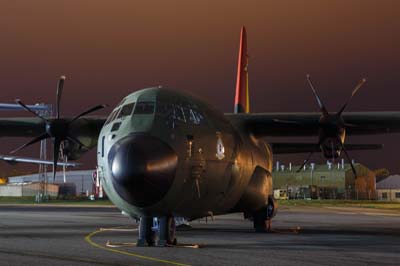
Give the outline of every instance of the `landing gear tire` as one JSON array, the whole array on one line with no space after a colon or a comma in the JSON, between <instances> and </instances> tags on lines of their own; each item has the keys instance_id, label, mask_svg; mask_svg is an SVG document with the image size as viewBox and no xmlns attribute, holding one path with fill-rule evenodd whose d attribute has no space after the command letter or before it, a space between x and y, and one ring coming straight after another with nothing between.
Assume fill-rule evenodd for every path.
<instances>
[{"instance_id":1,"label":"landing gear tire","mask_svg":"<svg viewBox=\"0 0 400 266\"><path fill-rule=\"evenodd\" d=\"M174 217L168 217L168 231L167 244L172 245L177 245L176 232L176 225Z\"/></svg>"},{"instance_id":2,"label":"landing gear tire","mask_svg":"<svg viewBox=\"0 0 400 266\"><path fill-rule=\"evenodd\" d=\"M142 217L140 218L139 231L139 238L137 242L137 246L154 246L156 241L156 235L154 231L152 230L153 222L153 217Z\"/></svg>"},{"instance_id":3,"label":"landing gear tire","mask_svg":"<svg viewBox=\"0 0 400 266\"><path fill-rule=\"evenodd\" d=\"M176 233L176 227L175 220L173 216L165 216L167 217L163 217L159 218L159 240L157 244L157 246L162 246L175 245L177 244Z\"/></svg>"},{"instance_id":4,"label":"landing gear tire","mask_svg":"<svg viewBox=\"0 0 400 266\"><path fill-rule=\"evenodd\" d=\"M146 241L148 246L155 246L156 242L156 232L152 231L154 230L149 230L151 231L147 233L149 234L146 234Z\"/></svg>"},{"instance_id":5,"label":"landing gear tire","mask_svg":"<svg viewBox=\"0 0 400 266\"><path fill-rule=\"evenodd\" d=\"M253 215L253 226L256 232L266 232L267 230L267 219L266 212L265 208L255 212Z\"/></svg>"}]
</instances>

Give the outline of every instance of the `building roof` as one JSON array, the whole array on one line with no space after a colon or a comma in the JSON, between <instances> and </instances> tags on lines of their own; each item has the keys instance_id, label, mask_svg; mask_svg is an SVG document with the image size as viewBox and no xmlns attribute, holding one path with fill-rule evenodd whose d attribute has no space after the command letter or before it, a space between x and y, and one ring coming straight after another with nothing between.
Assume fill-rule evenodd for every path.
<instances>
[{"instance_id":1,"label":"building roof","mask_svg":"<svg viewBox=\"0 0 400 266\"><path fill-rule=\"evenodd\" d=\"M382 180L376 184L376 188L379 189L400 189L400 175L392 175Z\"/></svg>"}]
</instances>

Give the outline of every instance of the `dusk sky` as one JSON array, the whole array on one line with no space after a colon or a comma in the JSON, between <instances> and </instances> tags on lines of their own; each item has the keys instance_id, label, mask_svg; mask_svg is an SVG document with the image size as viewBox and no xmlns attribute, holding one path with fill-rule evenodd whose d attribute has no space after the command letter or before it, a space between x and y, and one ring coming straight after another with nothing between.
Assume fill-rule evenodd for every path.
<instances>
[{"instance_id":1,"label":"dusk sky","mask_svg":"<svg viewBox=\"0 0 400 266\"><path fill-rule=\"evenodd\" d=\"M400 111L400 1L339 0L281 1L239 1L231 0L211 1L165 0L141 1L57 0L14 1L0 0L0 102L12 102L18 97L29 103L43 102L54 103L56 84L60 75L67 75L62 104L62 114L72 116L91 106L103 103L113 106L129 93L145 87L160 85L192 93L210 102L224 112L232 112L240 29L243 24L247 27L249 58L249 81L252 112L274 112L319 111L306 81L306 74L310 74L320 95L330 112L337 111L349 96L353 88L361 78L365 77L367 82L349 106L348 111ZM398 154L400 147L400 134L346 139L350 143L382 143L386 145L382 151L362 152L351 152L351 156L373 169L387 166L392 172L400 172L400 160ZM4 154L27 140L2 138L0 152ZM92 151L83 158L86 168L95 168L95 153ZM305 155L292 157L278 156L279 161L301 163ZM38 156L38 144L20 155ZM315 154L312 161L323 162L322 156ZM98 114L108 114L110 107ZM0 116L5 117L12 113L2 112ZM19 116L31 116L20 111ZM306 140L317 142L316 138L310 138Z\"/></svg>"}]
</instances>

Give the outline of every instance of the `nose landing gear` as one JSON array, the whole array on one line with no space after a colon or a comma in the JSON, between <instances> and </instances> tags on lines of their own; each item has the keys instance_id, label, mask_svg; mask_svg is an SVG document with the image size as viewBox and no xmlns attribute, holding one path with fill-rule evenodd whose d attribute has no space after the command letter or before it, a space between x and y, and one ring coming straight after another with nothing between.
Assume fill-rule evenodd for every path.
<instances>
[{"instance_id":1,"label":"nose landing gear","mask_svg":"<svg viewBox=\"0 0 400 266\"><path fill-rule=\"evenodd\" d=\"M159 232L158 237L159 235L159 239L157 243L157 246L162 246L177 245L176 232L176 227L175 220L173 216L165 216L167 217L163 217L159 218L159 227L158 225Z\"/></svg>"},{"instance_id":2,"label":"nose landing gear","mask_svg":"<svg viewBox=\"0 0 400 266\"><path fill-rule=\"evenodd\" d=\"M156 239L156 235L154 231L153 230L153 217L142 217L140 218L139 229L139 237L137 241L137 246L139 247L150 246L154 246L155 244Z\"/></svg>"},{"instance_id":3,"label":"nose landing gear","mask_svg":"<svg viewBox=\"0 0 400 266\"><path fill-rule=\"evenodd\" d=\"M157 222L153 223L153 217L141 217L139 227L139 238L137 242L137 246L143 247L144 246L154 246L163 247L168 246L177 245L176 232L176 227L175 220L173 216L166 216L162 217L157 217Z\"/></svg>"}]
</instances>

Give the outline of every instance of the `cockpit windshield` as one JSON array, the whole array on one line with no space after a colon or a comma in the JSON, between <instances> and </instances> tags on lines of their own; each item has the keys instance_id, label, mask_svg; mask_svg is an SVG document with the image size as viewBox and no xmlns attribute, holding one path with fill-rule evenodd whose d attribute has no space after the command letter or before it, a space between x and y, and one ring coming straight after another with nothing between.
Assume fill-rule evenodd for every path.
<instances>
[{"instance_id":1,"label":"cockpit windshield","mask_svg":"<svg viewBox=\"0 0 400 266\"><path fill-rule=\"evenodd\" d=\"M155 108L155 103L153 102L138 102L136 105L135 109L134 114L154 114Z\"/></svg>"},{"instance_id":2,"label":"cockpit windshield","mask_svg":"<svg viewBox=\"0 0 400 266\"><path fill-rule=\"evenodd\" d=\"M121 110L118 116L118 118L120 118L131 115L135 105L135 103L130 103L125 105L124 105Z\"/></svg>"}]
</instances>

